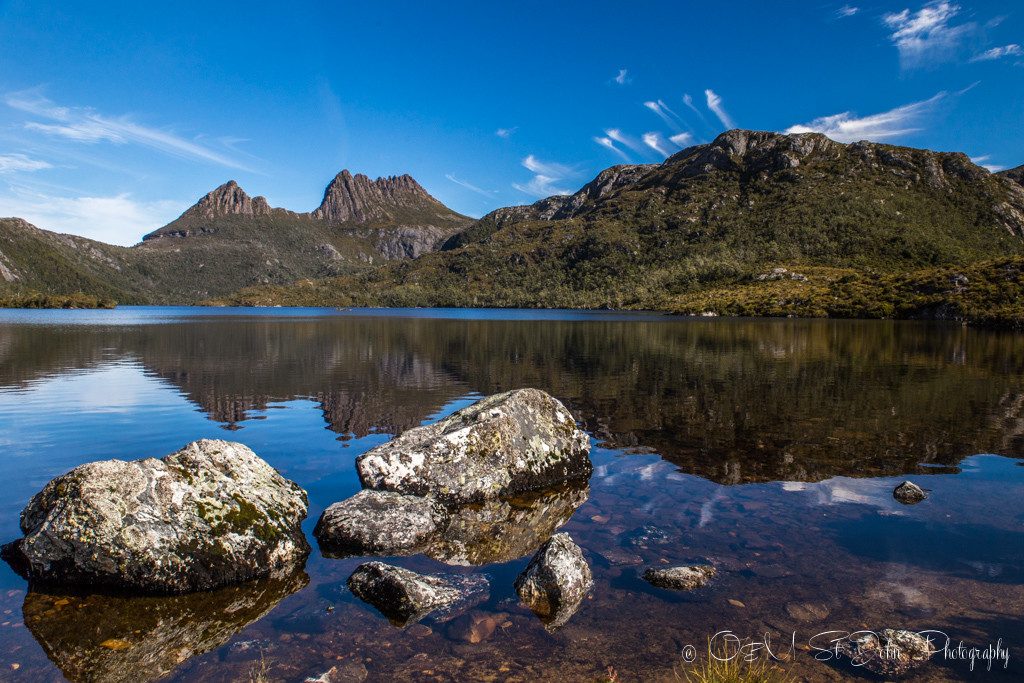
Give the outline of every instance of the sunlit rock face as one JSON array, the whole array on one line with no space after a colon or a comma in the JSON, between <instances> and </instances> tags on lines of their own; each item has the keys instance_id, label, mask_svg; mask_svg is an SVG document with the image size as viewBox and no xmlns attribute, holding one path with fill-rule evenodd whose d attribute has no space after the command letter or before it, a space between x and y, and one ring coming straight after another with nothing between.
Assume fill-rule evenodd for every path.
<instances>
[{"instance_id":1,"label":"sunlit rock face","mask_svg":"<svg viewBox=\"0 0 1024 683\"><path fill-rule=\"evenodd\" d=\"M558 400L537 389L520 389L488 397L435 423L415 428L359 456L356 462L360 480L365 488L431 497L450 505L494 498L519 492L543 488L560 482L588 476L592 471L589 455L589 437L578 428L571 414Z\"/></svg>"},{"instance_id":2,"label":"sunlit rock face","mask_svg":"<svg viewBox=\"0 0 1024 683\"><path fill-rule=\"evenodd\" d=\"M207 592L172 596L140 596L130 597L80 593L48 592L28 592L23 607L25 624L50 659L71 683L146 683L163 678L185 660L217 648L249 625L267 615L282 599L306 586L309 578L303 571L282 579L266 579Z\"/></svg>"},{"instance_id":3,"label":"sunlit rock face","mask_svg":"<svg viewBox=\"0 0 1024 683\"><path fill-rule=\"evenodd\" d=\"M378 554L407 554L421 545L444 524L448 516L444 507L427 498L384 491L363 490L346 500L331 504L322 514L313 532L325 554L335 557L342 557Z\"/></svg>"},{"instance_id":4,"label":"sunlit rock face","mask_svg":"<svg viewBox=\"0 0 1024 683\"><path fill-rule=\"evenodd\" d=\"M37 585L82 585L155 593L179 593L209 589L269 576L286 577L302 565L310 549L300 526L307 513L306 493L296 484L286 479L243 444L201 439L160 460L153 458L129 462L113 460L85 464L48 483L30 502L21 515L21 528L26 537L5 546L4 556L18 572Z\"/></svg>"}]
</instances>

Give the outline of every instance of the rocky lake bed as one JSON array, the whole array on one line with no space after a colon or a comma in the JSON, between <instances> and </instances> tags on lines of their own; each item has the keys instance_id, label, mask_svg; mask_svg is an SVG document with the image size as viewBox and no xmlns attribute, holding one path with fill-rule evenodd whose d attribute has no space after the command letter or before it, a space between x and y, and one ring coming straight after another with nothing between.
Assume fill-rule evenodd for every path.
<instances>
[{"instance_id":1,"label":"rocky lake bed","mask_svg":"<svg viewBox=\"0 0 1024 683\"><path fill-rule=\"evenodd\" d=\"M268 544L286 537L302 559L294 569L256 558L266 574L186 587L114 589L91 580L46 581L5 568L0 585L0 679L31 681L243 681L262 661L271 681L599 680L612 666L620 681L677 681L714 646L733 656L769 656L801 681L851 681L898 675L920 681L1017 680L1021 675L1024 596L1020 448L1018 341L1015 336L912 324L690 322L572 315L560 320L383 318L310 312L300 317L193 316L165 309L146 309L84 324L42 317L1 330L0 405L11 419L1 451L7 471L0 522L6 543L39 529L18 516L34 496L72 483L60 477L86 463L153 458L183 452L181 435L246 447L283 481L279 503L299 516L273 531L249 520L241 525ZM477 473L466 478L478 488L462 497L454 485L464 464L438 489L402 483L400 464L423 461L408 444L398 457L386 449L422 423L424 451L447 439L445 423L473 436L472 456L501 451L529 463L511 444L555 445L568 456L503 488ZM505 423L487 397L532 385L559 399L547 433ZM908 654L900 669L872 669L857 653L901 646ZM275 378L263 355L271 349L317 369L307 378L299 366ZM245 332L245 351L218 359L209 342ZM209 529L247 507L227 491ZM452 352L448 334L479 341L486 353ZM387 352L364 355L367 334ZM171 486L166 497L180 502L186 494ZM931 634L923 650L911 635ZM284 504L298 488L304 501ZM491 432L470 427L500 422Z\"/></svg>"}]
</instances>

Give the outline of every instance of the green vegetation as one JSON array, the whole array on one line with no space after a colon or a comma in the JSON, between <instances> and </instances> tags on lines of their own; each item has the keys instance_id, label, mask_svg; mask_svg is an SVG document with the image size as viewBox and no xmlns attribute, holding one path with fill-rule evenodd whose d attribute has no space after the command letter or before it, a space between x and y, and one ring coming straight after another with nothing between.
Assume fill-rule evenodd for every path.
<instances>
[{"instance_id":1,"label":"green vegetation","mask_svg":"<svg viewBox=\"0 0 1024 683\"><path fill-rule=\"evenodd\" d=\"M79 293L67 295L53 295L30 292L30 293L0 294L0 308L72 309L111 309L116 308L116 302L109 299L102 299L98 297Z\"/></svg>"},{"instance_id":2,"label":"green vegetation","mask_svg":"<svg viewBox=\"0 0 1024 683\"><path fill-rule=\"evenodd\" d=\"M702 664L695 665L689 670L684 671L683 677L675 676L687 683L789 683L794 680L793 676L769 661L767 657L752 658L741 653L744 651L730 651L725 646L713 649L709 643L707 656Z\"/></svg>"}]
</instances>

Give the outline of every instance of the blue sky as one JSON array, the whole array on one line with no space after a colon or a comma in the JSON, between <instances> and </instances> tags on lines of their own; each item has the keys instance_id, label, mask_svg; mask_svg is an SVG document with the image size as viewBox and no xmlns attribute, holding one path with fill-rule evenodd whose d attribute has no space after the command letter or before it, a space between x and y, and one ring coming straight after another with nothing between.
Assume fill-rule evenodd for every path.
<instances>
[{"instance_id":1,"label":"blue sky","mask_svg":"<svg viewBox=\"0 0 1024 683\"><path fill-rule=\"evenodd\" d=\"M749 2L530 2L451 5L391 2L167 3L0 0L0 216L22 216L40 227L126 245L172 220L209 190L233 178L251 195L265 195L272 206L307 212L317 207L327 184L342 168L373 177L409 173L446 205L469 216L578 189L603 169L617 163L654 163L684 146L709 141L728 127L781 131L819 130L840 141L870 140L965 153L994 169L1024 165L1024 4L1016 2Z\"/></svg>"}]
</instances>

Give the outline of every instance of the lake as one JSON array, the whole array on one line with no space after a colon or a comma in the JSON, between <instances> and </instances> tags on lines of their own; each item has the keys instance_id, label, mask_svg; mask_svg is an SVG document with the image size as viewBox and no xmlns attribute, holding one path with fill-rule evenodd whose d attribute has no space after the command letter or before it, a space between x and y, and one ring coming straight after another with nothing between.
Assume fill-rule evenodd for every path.
<instances>
[{"instance_id":1,"label":"lake","mask_svg":"<svg viewBox=\"0 0 1024 683\"><path fill-rule=\"evenodd\" d=\"M0 569L0 681L245 681L262 659L271 681L594 681L613 666L619 681L684 681L690 658L706 659L710 641L726 655L771 649L799 681L872 680L828 649L847 633L891 627L936 632L941 651L911 677L921 681L1011 681L1024 675L1024 337L942 324L882 321L686 319L652 314L474 310L216 309L125 307L111 311L0 311L0 543L17 539L19 513L48 480L90 460L161 457L200 437L242 442L309 493L310 513L304 527L314 549L303 572L293 577L186 596L133 598L76 591L34 591L4 563ZM487 575L490 597L457 618L398 628L346 590L345 580L365 558L325 559L310 532L325 507L360 490L353 459L400 432L444 416L487 395L519 387L541 388L564 402L591 437L591 480L474 508L457 549L384 560L418 572ZM594 590L568 624L552 633L517 599L512 585L540 542L559 529L581 546L594 574ZM706 587L690 592L659 590L640 579L644 568L711 562L719 571ZM893 488L908 477L929 491L927 501L908 507L892 499Z\"/></svg>"}]
</instances>

